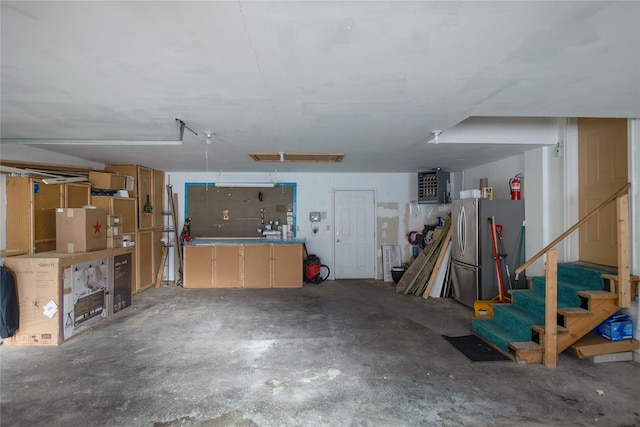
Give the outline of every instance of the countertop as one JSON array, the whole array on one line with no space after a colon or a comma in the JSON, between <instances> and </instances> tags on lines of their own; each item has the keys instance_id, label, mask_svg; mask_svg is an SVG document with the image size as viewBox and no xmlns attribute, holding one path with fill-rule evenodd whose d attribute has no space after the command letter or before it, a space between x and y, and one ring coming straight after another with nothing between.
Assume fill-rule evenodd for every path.
<instances>
[{"instance_id":1,"label":"countertop","mask_svg":"<svg viewBox=\"0 0 640 427\"><path fill-rule=\"evenodd\" d=\"M240 244L244 245L249 244L304 244L306 240L298 238L285 239L277 238L255 237L199 237L190 242L184 242L184 245L206 245L229 244Z\"/></svg>"}]
</instances>

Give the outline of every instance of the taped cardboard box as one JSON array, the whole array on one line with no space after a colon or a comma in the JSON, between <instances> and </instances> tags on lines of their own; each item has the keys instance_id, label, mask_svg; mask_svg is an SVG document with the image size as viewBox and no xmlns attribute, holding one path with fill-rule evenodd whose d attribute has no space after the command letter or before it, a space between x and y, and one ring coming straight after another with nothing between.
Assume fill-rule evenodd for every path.
<instances>
[{"instance_id":1,"label":"taped cardboard box","mask_svg":"<svg viewBox=\"0 0 640 427\"><path fill-rule=\"evenodd\" d=\"M103 172L89 171L89 181L93 187L98 189L117 190L123 190L127 189L127 177L123 175L113 174L114 173Z\"/></svg>"},{"instance_id":2,"label":"taped cardboard box","mask_svg":"<svg viewBox=\"0 0 640 427\"><path fill-rule=\"evenodd\" d=\"M135 273L135 264L134 250L130 248L113 249L113 285L111 310L113 314L117 313L126 308L130 307L132 303L133 284Z\"/></svg>"},{"instance_id":3,"label":"taped cardboard box","mask_svg":"<svg viewBox=\"0 0 640 427\"><path fill-rule=\"evenodd\" d=\"M122 230L121 226L112 225L108 225L110 226L107 226L107 238L109 238L119 236L121 237L121 230Z\"/></svg>"},{"instance_id":4,"label":"taped cardboard box","mask_svg":"<svg viewBox=\"0 0 640 427\"><path fill-rule=\"evenodd\" d=\"M67 208L58 208L56 211L56 252L61 253L81 253L107 249L107 242L106 238L107 234L107 214L105 209Z\"/></svg>"},{"instance_id":5,"label":"taped cardboard box","mask_svg":"<svg viewBox=\"0 0 640 427\"><path fill-rule=\"evenodd\" d=\"M120 226L122 223L122 217L119 215L107 215L107 226Z\"/></svg>"},{"instance_id":6,"label":"taped cardboard box","mask_svg":"<svg viewBox=\"0 0 640 427\"><path fill-rule=\"evenodd\" d=\"M581 359L600 355L633 351L639 347L640 343L638 340L632 339L617 341L611 341L594 333L589 333L568 348L567 351Z\"/></svg>"},{"instance_id":7,"label":"taped cardboard box","mask_svg":"<svg viewBox=\"0 0 640 427\"><path fill-rule=\"evenodd\" d=\"M19 312L19 329L9 338L3 339L3 345L48 346L61 344L66 339L92 327L104 319L107 313L103 313L104 299L110 279L109 274L109 264L112 251L106 250L89 253L77 254L63 254L51 252L5 258L4 264L15 276L18 296ZM93 267L92 274L85 274L86 270ZM89 306L81 312L82 304ZM80 289L78 283L84 284L84 288Z\"/></svg>"},{"instance_id":8,"label":"taped cardboard box","mask_svg":"<svg viewBox=\"0 0 640 427\"><path fill-rule=\"evenodd\" d=\"M121 236L114 236L110 237L107 237L107 248L111 249L120 248L124 247L123 237Z\"/></svg>"},{"instance_id":9,"label":"taped cardboard box","mask_svg":"<svg viewBox=\"0 0 640 427\"><path fill-rule=\"evenodd\" d=\"M610 362L633 361L633 352L629 351L627 352L613 353L595 356L591 358L594 363L606 363Z\"/></svg>"}]
</instances>

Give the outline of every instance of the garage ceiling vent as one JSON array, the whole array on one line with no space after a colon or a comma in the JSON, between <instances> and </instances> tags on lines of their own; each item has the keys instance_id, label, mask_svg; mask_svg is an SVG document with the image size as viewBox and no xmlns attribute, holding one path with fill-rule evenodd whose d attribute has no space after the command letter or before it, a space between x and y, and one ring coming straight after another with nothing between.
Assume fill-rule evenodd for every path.
<instances>
[{"instance_id":1,"label":"garage ceiling vent","mask_svg":"<svg viewBox=\"0 0 640 427\"><path fill-rule=\"evenodd\" d=\"M259 162L339 162L344 158L344 153L297 153L276 152L272 153L249 153L250 157Z\"/></svg>"}]
</instances>

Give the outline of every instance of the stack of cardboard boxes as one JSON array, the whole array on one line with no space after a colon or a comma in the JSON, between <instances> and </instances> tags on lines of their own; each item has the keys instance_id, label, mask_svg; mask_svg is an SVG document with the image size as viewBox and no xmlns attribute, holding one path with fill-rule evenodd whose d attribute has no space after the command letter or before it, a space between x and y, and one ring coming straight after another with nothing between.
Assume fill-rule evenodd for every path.
<instances>
[{"instance_id":1,"label":"stack of cardboard boxes","mask_svg":"<svg viewBox=\"0 0 640 427\"><path fill-rule=\"evenodd\" d=\"M122 220L121 216L117 215L107 215L107 248L113 249L123 247L122 225Z\"/></svg>"},{"instance_id":2,"label":"stack of cardboard boxes","mask_svg":"<svg viewBox=\"0 0 640 427\"><path fill-rule=\"evenodd\" d=\"M4 265L14 274L16 281L20 316L19 327L13 336L3 341L8 345L56 345L73 336L92 327L117 312L131 305L132 283L134 272L133 250L122 248L122 218L118 215L109 215L106 209L88 206L81 208L57 208L55 216L56 236L55 251L11 257L4 260ZM126 177L113 174L92 173L92 185L97 188L124 187Z\"/></svg>"}]
</instances>

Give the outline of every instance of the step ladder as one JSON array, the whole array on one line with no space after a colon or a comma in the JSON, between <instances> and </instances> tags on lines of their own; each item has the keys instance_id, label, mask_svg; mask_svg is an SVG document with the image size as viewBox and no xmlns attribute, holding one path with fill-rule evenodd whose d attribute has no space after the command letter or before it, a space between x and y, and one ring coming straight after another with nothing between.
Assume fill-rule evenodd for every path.
<instances>
[{"instance_id":1,"label":"step ladder","mask_svg":"<svg viewBox=\"0 0 640 427\"><path fill-rule=\"evenodd\" d=\"M182 279L182 249L180 240L176 234L177 226L177 214L176 207L178 203L178 195L173 193L172 184L166 186L168 198L168 210L161 213L169 218L169 223L163 227L163 234L165 232L166 242L163 242L162 253L158 271L155 280L155 288L159 288L163 282L169 284L174 284L181 287ZM177 272L174 267L174 274L175 280L163 280L165 275L165 269L168 265L167 261L170 247L176 248L175 252L179 267ZM173 234L173 242L171 237Z\"/></svg>"}]
</instances>

